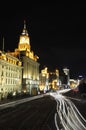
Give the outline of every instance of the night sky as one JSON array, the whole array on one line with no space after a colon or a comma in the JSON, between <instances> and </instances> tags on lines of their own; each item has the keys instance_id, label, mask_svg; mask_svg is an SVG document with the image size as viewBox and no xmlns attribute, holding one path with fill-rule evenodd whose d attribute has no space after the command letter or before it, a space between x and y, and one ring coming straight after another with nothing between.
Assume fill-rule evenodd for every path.
<instances>
[{"instance_id":1,"label":"night sky","mask_svg":"<svg viewBox=\"0 0 86 130\"><path fill-rule=\"evenodd\" d=\"M27 28L30 38L31 49L35 54L39 56L39 60L38 61L40 64L40 68L42 68L46 65L48 67L49 71L54 71L57 67L61 72L64 67L70 68L70 72L71 78L77 77L80 75L86 76L86 4L72 4L66 5L62 4L58 4L51 2L53 3L45 3L47 4L41 3L31 3L27 5L27 3L21 6L19 4L16 6L10 6L4 9L0 9L0 49L2 49L2 40L4 35L4 37L5 51L10 50L10 51L14 51L14 49L18 47L19 37L22 31L23 27L24 20L26 20ZM14 3L9 3L12 4Z\"/></svg>"}]
</instances>

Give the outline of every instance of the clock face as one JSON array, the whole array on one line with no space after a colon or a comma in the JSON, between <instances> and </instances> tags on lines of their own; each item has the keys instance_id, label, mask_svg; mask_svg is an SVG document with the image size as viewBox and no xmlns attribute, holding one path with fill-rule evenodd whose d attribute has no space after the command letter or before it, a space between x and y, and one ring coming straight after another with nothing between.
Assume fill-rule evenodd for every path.
<instances>
[{"instance_id":1,"label":"clock face","mask_svg":"<svg viewBox=\"0 0 86 130\"><path fill-rule=\"evenodd\" d=\"M24 44L30 44L29 41L29 37L27 37L21 36L20 39L20 43L22 44L26 43Z\"/></svg>"},{"instance_id":2,"label":"clock face","mask_svg":"<svg viewBox=\"0 0 86 130\"><path fill-rule=\"evenodd\" d=\"M22 42L26 41L25 40L25 37L22 37Z\"/></svg>"}]
</instances>

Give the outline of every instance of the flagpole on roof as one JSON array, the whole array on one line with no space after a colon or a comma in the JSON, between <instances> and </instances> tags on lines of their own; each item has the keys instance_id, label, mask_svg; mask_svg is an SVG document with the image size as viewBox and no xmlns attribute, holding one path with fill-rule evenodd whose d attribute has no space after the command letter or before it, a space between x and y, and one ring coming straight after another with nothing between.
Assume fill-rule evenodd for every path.
<instances>
[{"instance_id":1,"label":"flagpole on roof","mask_svg":"<svg viewBox=\"0 0 86 130\"><path fill-rule=\"evenodd\" d=\"M3 43L2 50L4 53L4 36L3 39Z\"/></svg>"}]
</instances>

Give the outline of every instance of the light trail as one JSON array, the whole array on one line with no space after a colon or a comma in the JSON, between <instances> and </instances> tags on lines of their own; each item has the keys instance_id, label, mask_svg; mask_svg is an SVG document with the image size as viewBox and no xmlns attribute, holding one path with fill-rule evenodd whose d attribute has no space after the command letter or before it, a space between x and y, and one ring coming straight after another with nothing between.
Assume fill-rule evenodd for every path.
<instances>
[{"instance_id":1,"label":"light trail","mask_svg":"<svg viewBox=\"0 0 86 130\"><path fill-rule=\"evenodd\" d=\"M77 108L72 101L68 99L64 96L59 93L61 92L53 92L55 93L50 93L51 96L56 100L57 104L57 113L55 113L55 118L54 116L55 122L55 123L57 130L86 130L86 120L81 114ZM57 116L59 116L60 121L60 125L58 122Z\"/></svg>"}]
</instances>

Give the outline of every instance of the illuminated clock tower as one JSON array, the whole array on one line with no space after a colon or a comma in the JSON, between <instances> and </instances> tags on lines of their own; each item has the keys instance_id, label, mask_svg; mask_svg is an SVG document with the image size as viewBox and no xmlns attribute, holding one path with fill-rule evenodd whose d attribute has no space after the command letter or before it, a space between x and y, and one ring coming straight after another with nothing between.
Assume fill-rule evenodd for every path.
<instances>
[{"instance_id":1,"label":"illuminated clock tower","mask_svg":"<svg viewBox=\"0 0 86 130\"><path fill-rule=\"evenodd\" d=\"M30 39L28 32L26 28L26 23L24 20L24 25L23 30L19 38L18 48L20 57L23 63L23 86L24 92L29 92L31 94L35 93L36 95L36 90L38 89L39 81L39 66L40 64L36 61L40 58L36 55L33 54L35 53L31 50Z\"/></svg>"},{"instance_id":2,"label":"illuminated clock tower","mask_svg":"<svg viewBox=\"0 0 86 130\"><path fill-rule=\"evenodd\" d=\"M30 45L30 38L27 31L26 26L26 22L24 20L24 26L21 36L20 34L20 38L18 48L20 51L23 51L28 50L30 53L30 48L31 50Z\"/></svg>"},{"instance_id":3,"label":"illuminated clock tower","mask_svg":"<svg viewBox=\"0 0 86 130\"><path fill-rule=\"evenodd\" d=\"M19 39L18 48L15 49L15 52L9 52L10 54L15 56L19 58L22 62L23 71L22 74L22 87L23 91L28 93L31 94L36 94L38 89L39 83L39 66L40 64L38 62L39 57L37 55L33 54L35 53L31 50L30 39L26 26L26 22L24 20L24 25L22 33L20 35Z\"/></svg>"}]
</instances>

